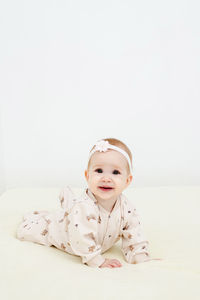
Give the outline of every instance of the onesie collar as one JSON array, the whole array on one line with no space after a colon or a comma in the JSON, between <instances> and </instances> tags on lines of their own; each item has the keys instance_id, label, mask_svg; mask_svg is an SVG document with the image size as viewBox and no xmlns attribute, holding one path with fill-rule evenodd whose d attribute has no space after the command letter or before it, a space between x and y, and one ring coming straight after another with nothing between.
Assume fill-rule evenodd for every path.
<instances>
[{"instance_id":1,"label":"onesie collar","mask_svg":"<svg viewBox=\"0 0 200 300\"><path fill-rule=\"evenodd\" d=\"M110 212L108 211L99 204L98 203L96 199L93 194L89 188L85 188L85 191L84 192L86 196L93 200L95 204L99 206L101 209L102 210L106 213L108 214L112 213L119 208L121 200L121 195L119 195L117 199L114 207L112 211Z\"/></svg>"}]
</instances>

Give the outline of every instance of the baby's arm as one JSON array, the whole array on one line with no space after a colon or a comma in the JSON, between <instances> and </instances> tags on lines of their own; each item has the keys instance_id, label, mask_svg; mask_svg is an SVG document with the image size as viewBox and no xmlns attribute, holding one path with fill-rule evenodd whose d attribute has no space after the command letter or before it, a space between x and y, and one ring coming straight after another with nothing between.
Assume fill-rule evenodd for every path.
<instances>
[{"instance_id":1,"label":"baby's arm","mask_svg":"<svg viewBox=\"0 0 200 300\"><path fill-rule=\"evenodd\" d=\"M74 205L68 216L68 230L69 242L72 249L74 253L82 258L82 262L87 265L93 267L99 267L105 262L105 258L101 255L101 245L97 241L98 221L98 217L96 213L94 208L87 201L83 201Z\"/></svg>"},{"instance_id":2,"label":"baby's arm","mask_svg":"<svg viewBox=\"0 0 200 300\"><path fill-rule=\"evenodd\" d=\"M101 245L97 244L98 217L95 212L91 205L86 202L82 202L74 205L68 217L68 223L69 221L68 228L69 240L72 250L73 248L74 253L82 258L82 262L87 265L91 267L98 267L103 268L107 267L109 268L122 267L121 263L116 259L112 259L104 258L101 254Z\"/></svg>"},{"instance_id":3,"label":"baby's arm","mask_svg":"<svg viewBox=\"0 0 200 300\"><path fill-rule=\"evenodd\" d=\"M138 214L136 209L132 203L127 199L124 203L124 219L122 231L122 251L124 255L126 261L129 263L135 264L148 261L150 260L148 246L148 242L144 236L143 232L142 231L141 222Z\"/></svg>"}]
</instances>

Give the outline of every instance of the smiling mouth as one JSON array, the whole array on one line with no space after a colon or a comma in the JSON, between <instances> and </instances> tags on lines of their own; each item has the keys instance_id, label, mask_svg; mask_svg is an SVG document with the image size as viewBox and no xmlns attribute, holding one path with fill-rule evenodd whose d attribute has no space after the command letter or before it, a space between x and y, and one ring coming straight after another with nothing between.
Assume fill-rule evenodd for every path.
<instances>
[{"instance_id":1,"label":"smiling mouth","mask_svg":"<svg viewBox=\"0 0 200 300\"><path fill-rule=\"evenodd\" d=\"M104 191L109 191L113 189L112 187L108 187L100 186L99 188Z\"/></svg>"}]
</instances>

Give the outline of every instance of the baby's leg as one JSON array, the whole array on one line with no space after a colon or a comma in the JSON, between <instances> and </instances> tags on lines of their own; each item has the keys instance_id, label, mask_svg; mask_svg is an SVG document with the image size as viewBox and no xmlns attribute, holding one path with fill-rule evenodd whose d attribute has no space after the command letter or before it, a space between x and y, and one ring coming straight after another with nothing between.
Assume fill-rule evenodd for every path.
<instances>
[{"instance_id":1,"label":"baby's leg","mask_svg":"<svg viewBox=\"0 0 200 300\"><path fill-rule=\"evenodd\" d=\"M17 238L21 240L29 241L37 243L44 245L51 246L51 244L48 240L48 217L47 219L48 212L46 211L36 211L29 213L25 214L22 222L19 226L17 230Z\"/></svg>"}]
</instances>

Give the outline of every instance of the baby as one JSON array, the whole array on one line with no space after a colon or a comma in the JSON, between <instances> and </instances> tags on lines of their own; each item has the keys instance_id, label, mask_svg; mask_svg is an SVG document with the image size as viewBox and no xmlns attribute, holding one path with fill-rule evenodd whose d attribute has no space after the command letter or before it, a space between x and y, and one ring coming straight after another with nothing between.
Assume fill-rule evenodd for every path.
<instances>
[{"instance_id":1,"label":"baby","mask_svg":"<svg viewBox=\"0 0 200 300\"><path fill-rule=\"evenodd\" d=\"M61 191L59 198L61 204L61 208L53 212L41 211L36 211L25 214L22 222L17 229L17 239L29 241L49 246L54 246L70 254L80 256L83 263L91 267L110 268L120 267L123 265L116 259L103 258L102 254L109 249L121 238L122 240L121 249L125 259L128 263L134 264L151 260L149 257L148 242L142 232L140 220L135 207L122 193L129 185L132 180L132 156L128 147L122 141L112 138L106 138L97 142L91 150L89 155L87 169L85 172L85 176L88 186L80 197L76 197L68 186Z\"/></svg>"}]
</instances>

